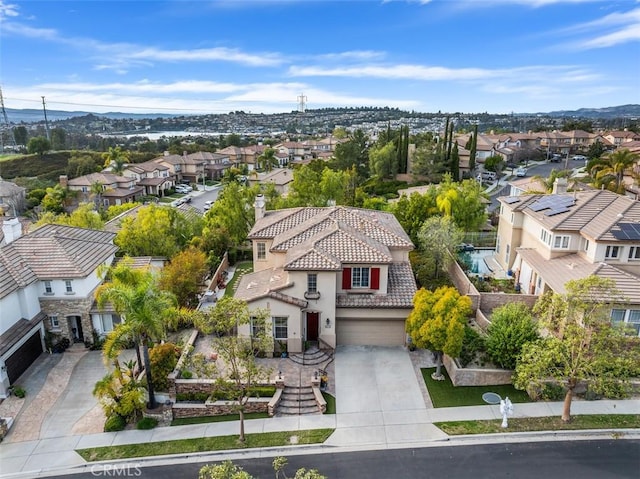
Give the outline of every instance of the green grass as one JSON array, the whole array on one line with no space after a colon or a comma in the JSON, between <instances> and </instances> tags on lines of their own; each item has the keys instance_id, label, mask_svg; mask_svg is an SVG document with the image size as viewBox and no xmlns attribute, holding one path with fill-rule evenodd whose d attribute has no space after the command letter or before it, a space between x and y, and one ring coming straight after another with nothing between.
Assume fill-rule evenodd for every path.
<instances>
[{"instance_id":1,"label":"green grass","mask_svg":"<svg viewBox=\"0 0 640 479\"><path fill-rule=\"evenodd\" d=\"M323 391L322 394L326 402L326 409L325 414L336 414L336 400L334 396L328 393Z\"/></svg>"},{"instance_id":2,"label":"green grass","mask_svg":"<svg viewBox=\"0 0 640 479\"><path fill-rule=\"evenodd\" d=\"M81 449L75 451L89 462L163 455L192 453L236 449L242 449L286 446L294 444L315 444L322 443L333 433L334 429L315 429L317 430L292 431L250 434L246 434L244 443L238 442L238 436L201 437L190 439L124 445Z\"/></svg>"},{"instance_id":3,"label":"green grass","mask_svg":"<svg viewBox=\"0 0 640 479\"><path fill-rule=\"evenodd\" d=\"M502 419L486 420L439 422L434 424L447 434L452 435L481 434L488 434L508 432L548 431L571 430L600 429L617 429L640 428L640 415L577 415L572 417L571 422L567 423L563 422L560 417L513 418L508 420L508 428L501 428Z\"/></svg>"},{"instance_id":4,"label":"green grass","mask_svg":"<svg viewBox=\"0 0 640 479\"><path fill-rule=\"evenodd\" d=\"M232 297L235 292L237 281L245 274L253 272L253 264L249 261L244 262L240 262L236 264L236 269L233 277L227 284L225 292L225 296Z\"/></svg>"},{"instance_id":5,"label":"green grass","mask_svg":"<svg viewBox=\"0 0 640 479\"><path fill-rule=\"evenodd\" d=\"M434 407L452 407L482 405L486 405L481 396L487 392L493 392L499 395L503 398L507 396L514 403L532 402L529 396L524 391L516 390L512 385L478 386L464 386L454 387L446 371L443 366L442 371L445 376L445 381L436 381L431 378L431 374L435 371L435 368L425 368L421 369L422 374Z\"/></svg>"},{"instance_id":6,"label":"green grass","mask_svg":"<svg viewBox=\"0 0 640 479\"><path fill-rule=\"evenodd\" d=\"M219 422L234 421L239 420L239 414L232 414L228 415L208 416L197 417L183 418L174 419L170 426L177 426L198 424ZM245 413L245 419L259 419L270 418L267 412L255 412L253 413Z\"/></svg>"}]
</instances>

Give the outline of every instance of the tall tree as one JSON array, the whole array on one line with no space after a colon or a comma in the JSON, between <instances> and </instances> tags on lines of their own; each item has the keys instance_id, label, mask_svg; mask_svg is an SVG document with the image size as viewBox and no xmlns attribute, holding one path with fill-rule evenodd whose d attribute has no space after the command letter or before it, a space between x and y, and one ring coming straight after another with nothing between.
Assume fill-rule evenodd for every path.
<instances>
[{"instance_id":1,"label":"tall tree","mask_svg":"<svg viewBox=\"0 0 640 479\"><path fill-rule=\"evenodd\" d=\"M397 152L393 142L389 142L381 147L375 146L369 150L369 168L372 175L375 175L382 179L394 178L398 171L398 163Z\"/></svg>"},{"instance_id":2,"label":"tall tree","mask_svg":"<svg viewBox=\"0 0 640 479\"><path fill-rule=\"evenodd\" d=\"M48 151L51 149L51 144L49 140L44 137L39 136L37 137L30 138L27 144L27 149L28 153L33 154L37 154L41 157Z\"/></svg>"},{"instance_id":3,"label":"tall tree","mask_svg":"<svg viewBox=\"0 0 640 479\"><path fill-rule=\"evenodd\" d=\"M434 216L427 219L423 224L418 234L418 242L421 250L432 256L435 264L435 276L437 279L440 268L445 269L452 259L451 251L454 251L456 246L462 242L463 237L463 233L455 224L453 220L450 216Z\"/></svg>"},{"instance_id":4,"label":"tall tree","mask_svg":"<svg viewBox=\"0 0 640 479\"><path fill-rule=\"evenodd\" d=\"M156 341L164 338L166 334L166 324L177 305L175 297L170 293L159 289L156 276L148 270L133 270L127 263L121 263L109 271L110 281L104 283L96 290L96 297L98 305L101 309L109 302L124 320L108 336L103 349L104 357L111 357L118 348L122 345L123 339L133 340L142 347L142 361L144 365L149 397L148 405L149 409L155 409L156 403L149 354L149 347Z\"/></svg>"},{"instance_id":5,"label":"tall tree","mask_svg":"<svg viewBox=\"0 0 640 479\"><path fill-rule=\"evenodd\" d=\"M469 169L473 173L475 169L476 165L477 144L478 132L478 126L479 125L475 124L472 136L472 141L469 149L470 153Z\"/></svg>"},{"instance_id":6,"label":"tall tree","mask_svg":"<svg viewBox=\"0 0 640 479\"><path fill-rule=\"evenodd\" d=\"M54 150L64 150L66 147L66 131L61 128L55 128L51 130L50 138L51 136L51 148Z\"/></svg>"},{"instance_id":7,"label":"tall tree","mask_svg":"<svg viewBox=\"0 0 640 479\"><path fill-rule=\"evenodd\" d=\"M104 160L104 168L110 168L113 173L118 175L122 173L125 167L129 161L129 157L128 152L123 151L118 145L117 147L109 147L108 151L102 154Z\"/></svg>"},{"instance_id":8,"label":"tall tree","mask_svg":"<svg viewBox=\"0 0 640 479\"><path fill-rule=\"evenodd\" d=\"M604 187L622 195L625 188L624 181L624 177L638 161L640 159L640 155L625 148L621 148L617 150L591 165L590 172L594 180L594 185L598 188Z\"/></svg>"},{"instance_id":9,"label":"tall tree","mask_svg":"<svg viewBox=\"0 0 640 479\"><path fill-rule=\"evenodd\" d=\"M514 378L514 385L520 389L541 388L551 378L566 387L562 416L564 422L570 421L572 399L579 384L586 382L592 392L623 396L629 392L628 378L640 374L640 341L638 337L625 336L624 330L611 325L610 314L612 307L625 301L612 280L590 276L584 279L569 281L565 286L566 294L550 292L542 296L534 307L534 314L538 317L540 327L547 335L539 341L527 343L517 363Z\"/></svg>"},{"instance_id":10,"label":"tall tree","mask_svg":"<svg viewBox=\"0 0 640 479\"><path fill-rule=\"evenodd\" d=\"M219 359L225 366L218 371L219 379L216 383L216 388L235 398L235 409L239 413L240 425L240 433L239 438L240 442L245 442L244 416L246 405L250 397L249 390L261 383L268 382L271 370L257 363L256 355L273 350L273 339L267 333L269 313L267 310L250 310L245 302L236 298L224 297L217 303L216 308L212 310L196 323L197 328L207 334L214 334L213 347L218 353ZM241 331L246 330L250 337L232 334L234 330Z\"/></svg>"},{"instance_id":11,"label":"tall tree","mask_svg":"<svg viewBox=\"0 0 640 479\"><path fill-rule=\"evenodd\" d=\"M21 125L13 128L14 137L17 145L21 145L26 146L28 141L28 131L26 127Z\"/></svg>"},{"instance_id":12,"label":"tall tree","mask_svg":"<svg viewBox=\"0 0 640 479\"><path fill-rule=\"evenodd\" d=\"M262 154L258 156L257 161L258 170L259 169L263 171L270 172L275 167L279 165L277 157L275 156L276 150L272 148L265 148Z\"/></svg>"},{"instance_id":13,"label":"tall tree","mask_svg":"<svg viewBox=\"0 0 640 479\"><path fill-rule=\"evenodd\" d=\"M460 177L460 163L458 147L457 143L454 143L451 153L450 162L449 160L451 174L454 181L459 181Z\"/></svg>"},{"instance_id":14,"label":"tall tree","mask_svg":"<svg viewBox=\"0 0 640 479\"><path fill-rule=\"evenodd\" d=\"M170 263L163 268L160 274L159 285L164 290L169 291L174 295L181 306L194 307L198 305L198 299L197 295L200 286L204 281L207 271L207 257L203 252L193 247L190 247L185 250L178 253L172 258Z\"/></svg>"},{"instance_id":15,"label":"tall tree","mask_svg":"<svg viewBox=\"0 0 640 479\"><path fill-rule=\"evenodd\" d=\"M458 357L461 351L464 338L464 329L468 318L472 313L470 297L466 296L461 296L454 287L442 287L432 291L422 288L416 292L413 301L414 307L407 319L406 329L416 347L429 349L436 355L437 365L436 372L431 376L437 380L444 379L441 370L443 353L453 358Z\"/></svg>"}]
</instances>

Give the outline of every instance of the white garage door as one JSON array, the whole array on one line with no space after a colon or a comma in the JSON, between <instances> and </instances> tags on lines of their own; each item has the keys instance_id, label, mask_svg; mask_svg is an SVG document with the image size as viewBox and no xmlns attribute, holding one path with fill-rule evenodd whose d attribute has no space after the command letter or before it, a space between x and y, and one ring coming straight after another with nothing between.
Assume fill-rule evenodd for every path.
<instances>
[{"instance_id":1,"label":"white garage door","mask_svg":"<svg viewBox=\"0 0 640 479\"><path fill-rule=\"evenodd\" d=\"M379 320L357 319L345 319L337 318L336 322L337 328L337 345L366 345L389 346L402 346L405 342L405 322L401 320Z\"/></svg>"}]
</instances>

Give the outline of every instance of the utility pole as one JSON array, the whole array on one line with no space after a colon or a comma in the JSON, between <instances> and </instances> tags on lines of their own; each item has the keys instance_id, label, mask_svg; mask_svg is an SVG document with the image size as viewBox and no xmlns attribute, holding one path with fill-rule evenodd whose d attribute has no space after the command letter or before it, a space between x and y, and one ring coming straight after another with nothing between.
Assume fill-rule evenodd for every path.
<instances>
[{"instance_id":1,"label":"utility pole","mask_svg":"<svg viewBox=\"0 0 640 479\"><path fill-rule=\"evenodd\" d=\"M5 107L1 87L0 90L0 108L2 112L2 118L3 124L0 130L0 153L3 153L5 145L4 142L4 130L6 129L8 133L8 146L15 150L17 147L13 130L9 123L8 118Z\"/></svg>"},{"instance_id":2,"label":"utility pole","mask_svg":"<svg viewBox=\"0 0 640 479\"><path fill-rule=\"evenodd\" d=\"M46 137L50 142L50 135L48 122L47 115L45 100L45 96L41 96L42 100L44 114L45 124Z\"/></svg>"}]
</instances>

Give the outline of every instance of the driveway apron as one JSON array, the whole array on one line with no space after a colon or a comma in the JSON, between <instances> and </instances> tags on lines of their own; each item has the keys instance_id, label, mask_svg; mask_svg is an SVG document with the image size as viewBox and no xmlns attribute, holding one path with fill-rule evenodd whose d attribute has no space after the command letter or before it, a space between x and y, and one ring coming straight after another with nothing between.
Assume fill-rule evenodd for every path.
<instances>
[{"instance_id":1,"label":"driveway apron","mask_svg":"<svg viewBox=\"0 0 640 479\"><path fill-rule=\"evenodd\" d=\"M354 346L339 346L336 351L335 367L337 425L336 431L329 440L329 444L345 446L383 445L418 442L447 436L431 424L420 388L407 350L401 347Z\"/></svg>"}]
</instances>

